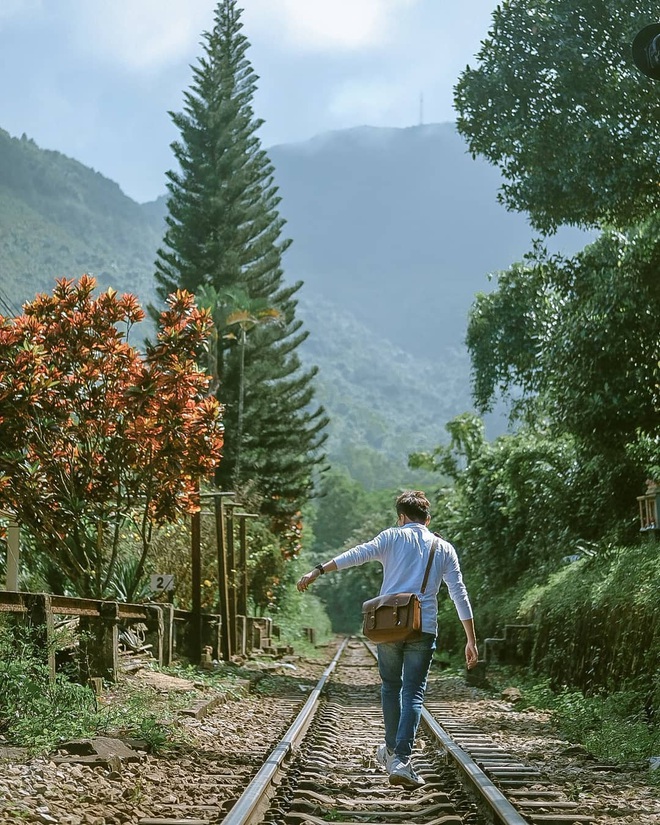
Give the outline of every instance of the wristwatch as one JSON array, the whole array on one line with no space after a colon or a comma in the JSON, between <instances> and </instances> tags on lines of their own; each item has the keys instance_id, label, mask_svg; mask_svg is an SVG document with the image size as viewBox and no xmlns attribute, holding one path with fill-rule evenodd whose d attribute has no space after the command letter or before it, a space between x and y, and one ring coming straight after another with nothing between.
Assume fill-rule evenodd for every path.
<instances>
[{"instance_id":1,"label":"wristwatch","mask_svg":"<svg viewBox=\"0 0 660 825\"><path fill-rule=\"evenodd\" d=\"M317 564L315 567L316 570L318 570L320 575L326 574L324 568L322 564Z\"/></svg>"}]
</instances>

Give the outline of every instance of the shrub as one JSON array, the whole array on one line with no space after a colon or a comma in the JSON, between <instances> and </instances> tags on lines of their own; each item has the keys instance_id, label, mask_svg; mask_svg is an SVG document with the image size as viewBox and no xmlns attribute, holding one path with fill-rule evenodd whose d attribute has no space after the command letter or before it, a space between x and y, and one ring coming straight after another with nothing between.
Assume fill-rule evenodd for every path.
<instances>
[{"instance_id":1,"label":"shrub","mask_svg":"<svg viewBox=\"0 0 660 825\"><path fill-rule=\"evenodd\" d=\"M50 751L63 741L74 738L91 737L118 731L145 739L154 750L163 747L172 736L169 727L150 710L150 697L134 691L126 700L111 707L100 707L91 688L69 681L62 673L52 680L44 657L32 642L28 633L16 628L0 625L0 733L10 745L25 747L34 752Z\"/></svg>"}]
</instances>

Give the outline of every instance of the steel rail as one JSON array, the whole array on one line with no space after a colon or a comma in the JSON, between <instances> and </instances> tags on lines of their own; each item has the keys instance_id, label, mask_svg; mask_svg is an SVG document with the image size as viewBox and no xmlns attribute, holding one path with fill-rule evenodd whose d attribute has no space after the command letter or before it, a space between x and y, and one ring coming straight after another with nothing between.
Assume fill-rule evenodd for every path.
<instances>
[{"instance_id":1,"label":"steel rail","mask_svg":"<svg viewBox=\"0 0 660 825\"><path fill-rule=\"evenodd\" d=\"M268 790L272 788L274 780L281 767L284 760L304 734L316 711L321 693L329 677L334 670L349 641L349 637L346 637L329 665L324 672L316 686L311 692L304 706L282 739L269 755L263 765L223 820L223 825L248 825L263 806Z\"/></svg>"},{"instance_id":2,"label":"steel rail","mask_svg":"<svg viewBox=\"0 0 660 825\"><path fill-rule=\"evenodd\" d=\"M477 788L480 798L487 803L491 813L496 817L496 821L502 825L529 825L529 821L521 815L467 753L459 747L427 709L422 707L422 719L429 732L439 741L441 745L473 787Z\"/></svg>"}]
</instances>

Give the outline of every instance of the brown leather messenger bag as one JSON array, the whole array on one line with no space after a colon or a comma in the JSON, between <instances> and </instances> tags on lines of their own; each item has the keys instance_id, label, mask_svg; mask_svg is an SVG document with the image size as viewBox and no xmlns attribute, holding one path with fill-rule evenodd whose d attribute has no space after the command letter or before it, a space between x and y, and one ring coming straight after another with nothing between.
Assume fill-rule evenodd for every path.
<instances>
[{"instance_id":1,"label":"brown leather messenger bag","mask_svg":"<svg viewBox=\"0 0 660 825\"><path fill-rule=\"evenodd\" d=\"M376 644L389 642L412 641L421 638L421 603L416 593L408 592L404 593L387 594L365 601L362 606L363 620L363 635ZM420 591L424 595L438 539L434 538Z\"/></svg>"}]
</instances>

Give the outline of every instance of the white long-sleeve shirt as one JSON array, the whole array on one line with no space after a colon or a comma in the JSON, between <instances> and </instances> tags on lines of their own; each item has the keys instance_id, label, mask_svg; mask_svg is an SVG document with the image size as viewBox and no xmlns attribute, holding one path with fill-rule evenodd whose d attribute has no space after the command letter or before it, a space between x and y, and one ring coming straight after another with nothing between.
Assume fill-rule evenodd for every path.
<instances>
[{"instance_id":1,"label":"white long-sleeve shirt","mask_svg":"<svg viewBox=\"0 0 660 825\"><path fill-rule=\"evenodd\" d=\"M422 612L422 631L437 635L437 594L444 580L461 621L473 617L470 601L463 581L459 563L455 549L449 542L437 537L423 524L407 522L404 526L388 528L368 542L356 546L342 553L333 559L339 570L361 565L369 561L379 561L383 566L383 579L380 594L414 592L420 597ZM421 595L421 587L432 544L437 538L437 545L425 592Z\"/></svg>"}]
</instances>

